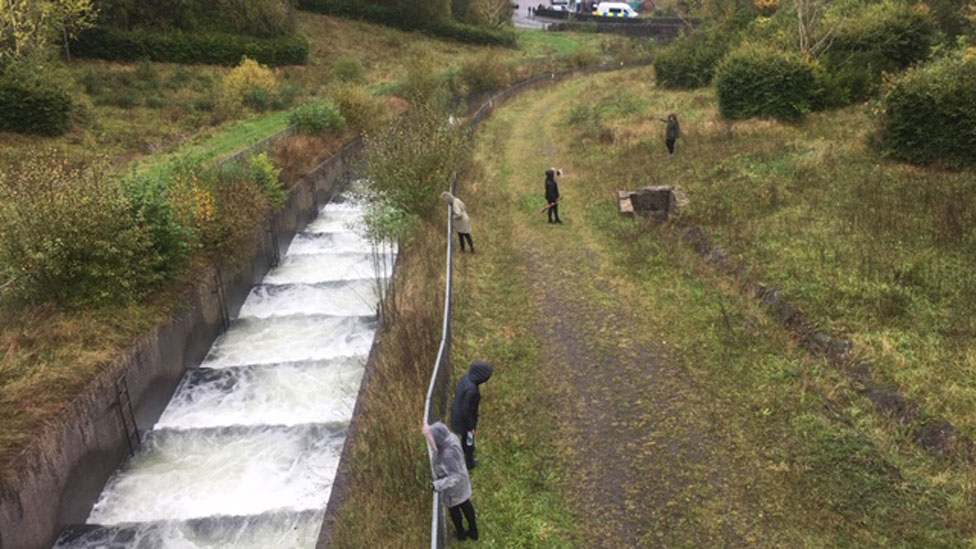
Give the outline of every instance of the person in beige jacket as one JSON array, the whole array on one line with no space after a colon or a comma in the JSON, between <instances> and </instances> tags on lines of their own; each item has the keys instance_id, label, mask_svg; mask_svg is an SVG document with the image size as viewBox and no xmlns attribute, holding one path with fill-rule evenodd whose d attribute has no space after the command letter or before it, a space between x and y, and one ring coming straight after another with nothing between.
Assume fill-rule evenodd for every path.
<instances>
[{"instance_id":1,"label":"person in beige jacket","mask_svg":"<svg viewBox=\"0 0 976 549\"><path fill-rule=\"evenodd\" d=\"M446 203L453 206L453 217L454 227L458 234L460 243L461 251L464 252L465 248L465 241L466 239L472 254L476 252L471 235L471 226L469 217L464 202L445 190L441 195L441 200Z\"/></svg>"}]
</instances>

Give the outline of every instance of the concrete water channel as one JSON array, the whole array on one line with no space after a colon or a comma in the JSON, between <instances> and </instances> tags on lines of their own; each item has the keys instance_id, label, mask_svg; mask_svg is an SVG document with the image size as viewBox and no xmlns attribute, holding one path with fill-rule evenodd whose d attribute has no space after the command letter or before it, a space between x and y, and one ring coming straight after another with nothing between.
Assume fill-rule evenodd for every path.
<instances>
[{"instance_id":1,"label":"concrete water channel","mask_svg":"<svg viewBox=\"0 0 976 549\"><path fill-rule=\"evenodd\" d=\"M322 208L317 218L294 237L281 261L250 293L230 328L216 340L200 367L187 371L159 420L142 438L142 445L107 482L85 523L64 529L55 544L56 549L98 548L315 547L376 328L378 300L392 272L396 248L371 244L361 233L364 203L347 191Z\"/></svg>"}]
</instances>

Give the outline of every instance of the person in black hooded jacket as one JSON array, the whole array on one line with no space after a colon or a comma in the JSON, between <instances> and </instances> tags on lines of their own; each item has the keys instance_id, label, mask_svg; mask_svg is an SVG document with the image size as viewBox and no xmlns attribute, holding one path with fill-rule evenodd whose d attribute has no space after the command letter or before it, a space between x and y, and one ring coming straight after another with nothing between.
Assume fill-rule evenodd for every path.
<instances>
[{"instance_id":1,"label":"person in black hooded jacket","mask_svg":"<svg viewBox=\"0 0 976 549\"><path fill-rule=\"evenodd\" d=\"M548 214L548 223L554 223L561 224L562 222L559 217L558 208L558 202L560 198L556 176L561 174L561 170L551 168L545 171L546 178L545 183L545 197L547 202Z\"/></svg>"},{"instance_id":2,"label":"person in black hooded jacket","mask_svg":"<svg viewBox=\"0 0 976 549\"><path fill-rule=\"evenodd\" d=\"M458 383L452 408L451 427L460 439L468 470L474 469L476 465L474 457L475 450L474 443L474 436L478 421L478 412L481 396L479 386L488 381L494 371L488 363L476 361L470 365L469 371Z\"/></svg>"}]
</instances>

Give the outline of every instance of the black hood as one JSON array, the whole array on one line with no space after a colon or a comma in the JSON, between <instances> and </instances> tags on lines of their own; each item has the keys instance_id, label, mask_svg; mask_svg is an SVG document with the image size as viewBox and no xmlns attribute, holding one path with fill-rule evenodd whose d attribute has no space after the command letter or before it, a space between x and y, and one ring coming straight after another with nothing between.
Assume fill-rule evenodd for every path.
<instances>
[{"instance_id":1,"label":"black hood","mask_svg":"<svg viewBox=\"0 0 976 549\"><path fill-rule=\"evenodd\" d=\"M481 361L476 361L471 364L468 375L470 380L477 385L479 385L489 380L493 372L493 368L488 363Z\"/></svg>"}]
</instances>

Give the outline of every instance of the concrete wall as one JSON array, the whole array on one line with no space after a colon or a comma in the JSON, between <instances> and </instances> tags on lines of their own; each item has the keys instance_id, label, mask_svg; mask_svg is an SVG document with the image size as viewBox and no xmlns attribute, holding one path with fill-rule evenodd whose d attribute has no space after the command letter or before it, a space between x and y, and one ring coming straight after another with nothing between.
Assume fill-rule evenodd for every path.
<instances>
[{"instance_id":1,"label":"concrete wall","mask_svg":"<svg viewBox=\"0 0 976 549\"><path fill-rule=\"evenodd\" d=\"M21 455L17 467L5 478L0 478L0 549L49 548L63 526L83 522L107 480L129 454L129 447L117 400L116 380L123 377L129 391L140 431L149 430L161 414L186 369L198 366L214 340L222 330L222 309L217 290L219 278L230 316L236 314L254 284L261 281L273 262L274 250L268 224L257 232L255 249L246 260L234 265L214 266L200 277L187 299L185 311L174 315L169 323L157 327L100 372L66 408L59 418L40 429L32 443ZM283 251L292 238L338 190L354 159L358 158L362 148L362 140L355 140L336 155L325 161L291 189L288 201L281 212L275 216L278 247Z\"/></svg>"}]
</instances>

